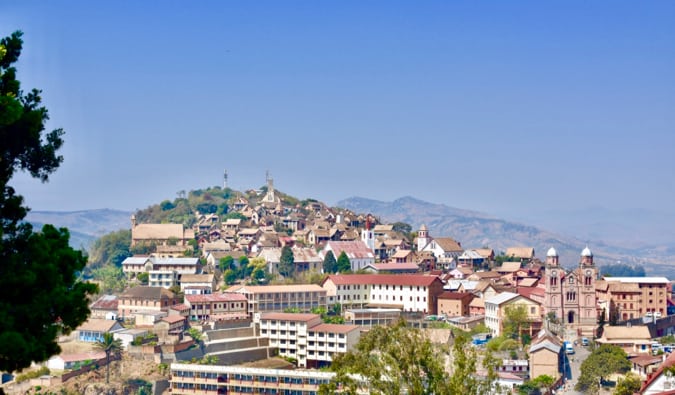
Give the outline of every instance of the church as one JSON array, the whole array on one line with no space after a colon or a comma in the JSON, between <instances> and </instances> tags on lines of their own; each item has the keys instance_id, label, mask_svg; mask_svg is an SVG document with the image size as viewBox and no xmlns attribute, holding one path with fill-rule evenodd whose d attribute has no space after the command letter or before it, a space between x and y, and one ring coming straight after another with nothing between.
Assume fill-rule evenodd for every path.
<instances>
[{"instance_id":1,"label":"church","mask_svg":"<svg viewBox=\"0 0 675 395\"><path fill-rule=\"evenodd\" d=\"M568 271L559 265L558 253L554 248L550 248L547 253L544 278L545 284L544 310L547 315L553 313L566 330L575 330L578 335L592 336L597 326L597 306L595 288L595 284L597 277L597 268L593 261L593 254L587 246L582 250L578 267Z\"/></svg>"}]
</instances>

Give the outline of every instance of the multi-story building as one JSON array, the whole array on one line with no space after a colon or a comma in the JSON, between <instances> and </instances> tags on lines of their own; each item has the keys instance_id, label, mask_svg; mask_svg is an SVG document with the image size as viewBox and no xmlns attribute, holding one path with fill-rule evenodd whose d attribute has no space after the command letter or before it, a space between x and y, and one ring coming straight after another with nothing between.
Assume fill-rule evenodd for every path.
<instances>
[{"instance_id":1,"label":"multi-story building","mask_svg":"<svg viewBox=\"0 0 675 395\"><path fill-rule=\"evenodd\" d=\"M172 363L170 388L171 394L180 395L248 394L250 393L288 395L317 395L320 384L327 384L334 377L334 373L314 370L296 370L256 368L237 366L186 364Z\"/></svg>"},{"instance_id":2,"label":"multi-story building","mask_svg":"<svg viewBox=\"0 0 675 395\"><path fill-rule=\"evenodd\" d=\"M239 285L228 288L225 292L236 292L244 295L248 301L248 311L252 316L255 322L257 321L261 312L282 312L286 309L292 308L296 308L303 312L310 312L312 309L320 307L327 308L327 303L326 290L319 286L314 284L309 284L305 285L279 285L261 286Z\"/></svg>"},{"instance_id":3,"label":"multi-story building","mask_svg":"<svg viewBox=\"0 0 675 395\"><path fill-rule=\"evenodd\" d=\"M118 314L122 317L129 317L136 313L161 312L167 312L170 306L180 303L180 299L172 292L164 288L160 287L137 286L129 289L118 297Z\"/></svg>"},{"instance_id":4,"label":"multi-story building","mask_svg":"<svg viewBox=\"0 0 675 395\"><path fill-rule=\"evenodd\" d=\"M201 266L199 262L199 258L164 258L152 256L135 256L126 258L122 263L122 269L126 276L132 278L140 273L156 271L167 272L174 272L178 275L187 274L197 274Z\"/></svg>"},{"instance_id":5,"label":"multi-story building","mask_svg":"<svg viewBox=\"0 0 675 395\"><path fill-rule=\"evenodd\" d=\"M544 314L553 314L567 329L573 329L585 335L593 335L597 324L597 302L595 286L597 275L597 269L593 261L593 254L587 246L582 252L579 266L571 271L567 271L559 265L558 254L554 248L550 248L547 253L544 277L545 290L544 295Z\"/></svg>"},{"instance_id":6,"label":"multi-story building","mask_svg":"<svg viewBox=\"0 0 675 395\"><path fill-rule=\"evenodd\" d=\"M168 289L173 286L178 284L178 273L174 271L153 270L148 272L148 286L153 287L162 287Z\"/></svg>"},{"instance_id":7,"label":"multi-story building","mask_svg":"<svg viewBox=\"0 0 675 395\"><path fill-rule=\"evenodd\" d=\"M643 317L649 313L650 315L667 316L667 301L670 294L669 290L670 283L668 279L664 277L606 277L596 282L595 289L597 299L609 305L609 309L616 311L620 320L627 320L635 318ZM605 311L606 316L605 318L609 320L610 311Z\"/></svg>"},{"instance_id":8,"label":"multi-story building","mask_svg":"<svg viewBox=\"0 0 675 395\"><path fill-rule=\"evenodd\" d=\"M359 271L367 266L375 263L375 257L373 249L368 246L364 241L359 240L357 241L328 241L320 254L322 260L325 258L329 251L333 253L335 259L338 259L340 255L344 252L349 259L352 271Z\"/></svg>"},{"instance_id":9,"label":"multi-story building","mask_svg":"<svg viewBox=\"0 0 675 395\"><path fill-rule=\"evenodd\" d=\"M522 306L526 311L528 319L528 328L521 328L521 331L526 331L531 336L538 332L542 326L542 321L541 306L536 302L521 295L509 292L504 292L485 300L485 324L494 336L500 336L503 332L504 322L507 316L508 309L514 308Z\"/></svg>"},{"instance_id":10,"label":"multi-story building","mask_svg":"<svg viewBox=\"0 0 675 395\"><path fill-rule=\"evenodd\" d=\"M436 314L438 297L443 291L443 284L438 276L417 274L401 275L377 274L341 274L337 275L330 275L322 282L322 286L327 292L329 305L339 304L346 308L357 308L372 307L395 308L408 312L421 312L431 314Z\"/></svg>"},{"instance_id":11,"label":"multi-story building","mask_svg":"<svg viewBox=\"0 0 675 395\"><path fill-rule=\"evenodd\" d=\"M263 313L260 319L260 335L269 339L270 345L278 347L279 355L296 359L299 367L308 368L316 368L328 365L332 360L332 355L336 353L344 353L352 349L356 344L360 336L359 326L353 325L323 324L321 317L317 314L275 313Z\"/></svg>"},{"instance_id":12,"label":"multi-story building","mask_svg":"<svg viewBox=\"0 0 675 395\"><path fill-rule=\"evenodd\" d=\"M184 302L190 308L189 319L193 321L233 320L244 319L248 319L248 301L244 295L236 293L217 293L215 294L199 294L185 295Z\"/></svg>"}]
</instances>

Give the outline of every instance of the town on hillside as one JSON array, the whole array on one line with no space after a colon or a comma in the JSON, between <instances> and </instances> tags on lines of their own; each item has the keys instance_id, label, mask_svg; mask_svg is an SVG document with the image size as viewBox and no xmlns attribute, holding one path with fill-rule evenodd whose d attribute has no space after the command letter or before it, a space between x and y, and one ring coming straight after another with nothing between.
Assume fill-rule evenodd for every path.
<instances>
[{"instance_id":1,"label":"town on hillside","mask_svg":"<svg viewBox=\"0 0 675 395\"><path fill-rule=\"evenodd\" d=\"M63 352L43 363L49 373L3 384L6 392L22 393L36 386L60 388L107 367L114 380L134 371L134 361L151 365L154 393L205 395L253 393L278 394L315 394L336 375L330 368L335 356L355 350L359 340L375 327L391 325L403 319L408 326L421 330L438 347L448 347L460 333L466 333L478 355L490 349L497 358L494 393L583 393L596 387L600 392L636 380L634 394L670 393L674 388L675 308L672 282L666 277L602 277L589 246L581 250L575 262L560 261L555 245L541 255L529 246L514 246L502 252L482 246L465 246L450 235L435 235L424 225L414 231L407 223L383 224L373 215L332 208L316 200L298 201L282 198L269 177L265 189L250 193L228 193L228 211L193 212L191 223L141 223L136 215L131 217L131 247L144 252L121 261L126 285L123 291L102 295L91 303L91 317L73 333L60 339ZM584 360L602 361L602 350L611 349L621 354L621 368L587 377L594 370L583 368ZM119 341L112 359L94 346L108 336Z\"/></svg>"}]
</instances>

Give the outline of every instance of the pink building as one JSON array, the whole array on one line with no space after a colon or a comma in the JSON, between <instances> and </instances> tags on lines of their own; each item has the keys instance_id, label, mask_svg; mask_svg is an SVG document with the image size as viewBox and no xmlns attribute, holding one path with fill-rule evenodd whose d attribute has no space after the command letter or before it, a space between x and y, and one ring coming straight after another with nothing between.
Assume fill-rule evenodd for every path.
<instances>
[{"instance_id":1,"label":"pink building","mask_svg":"<svg viewBox=\"0 0 675 395\"><path fill-rule=\"evenodd\" d=\"M545 287L544 300L545 314L553 313L560 323L569 329L576 329L579 334L592 335L597 324L597 305L595 291L595 283L597 276L597 269L593 262L593 254L587 246L582 252L579 266L571 271L567 271L559 265L557 251L551 247L547 253L544 278Z\"/></svg>"}]
</instances>

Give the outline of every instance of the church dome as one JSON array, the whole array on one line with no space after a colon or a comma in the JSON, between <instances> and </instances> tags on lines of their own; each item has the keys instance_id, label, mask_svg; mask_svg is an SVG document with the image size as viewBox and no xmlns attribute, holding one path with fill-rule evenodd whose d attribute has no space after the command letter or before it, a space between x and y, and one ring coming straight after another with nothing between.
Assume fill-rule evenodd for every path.
<instances>
[{"instance_id":1,"label":"church dome","mask_svg":"<svg viewBox=\"0 0 675 395\"><path fill-rule=\"evenodd\" d=\"M426 225L424 224L422 224L419 230L423 231L427 231L428 230Z\"/></svg>"},{"instance_id":2,"label":"church dome","mask_svg":"<svg viewBox=\"0 0 675 395\"><path fill-rule=\"evenodd\" d=\"M548 251L546 256L549 257L557 257L558 255L556 250L554 249L556 248L551 247Z\"/></svg>"},{"instance_id":3,"label":"church dome","mask_svg":"<svg viewBox=\"0 0 675 395\"><path fill-rule=\"evenodd\" d=\"M582 257L592 257L593 255L591 251L587 245L582 251L581 254Z\"/></svg>"}]
</instances>

